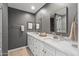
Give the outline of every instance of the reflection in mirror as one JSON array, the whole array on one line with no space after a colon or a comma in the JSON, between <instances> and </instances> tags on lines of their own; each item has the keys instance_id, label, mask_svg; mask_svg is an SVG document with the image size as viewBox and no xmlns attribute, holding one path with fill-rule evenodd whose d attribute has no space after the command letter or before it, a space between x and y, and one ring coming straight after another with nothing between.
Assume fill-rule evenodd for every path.
<instances>
[{"instance_id":1,"label":"reflection in mirror","mask_svg":"<svg viewBox=\"0 0 79 59\"><path fill-rule=\"evenodd\" d=\"M36 32L42 32L42 18L39 18L38 21L36 19L35 28Z\"/></svg>"},{"instance_id":2,"label":"reflection in mirror","mask_svg":"<svg viewBox=\"0 0 79 59\"><path fill-rule=\"evenodd\" d=\"M39 30L40 28L40 24L38 23L36 23L36 30Z\"/></svg>"},{"instance_id":3,"label":"reflection in mirror","mask_svg":"<svg viewBox=\"0 0 79 59\"><path fill-rule=\"evenodd\" d=\"M32 22L28 22L27 25L27 29L32 30L33 28L33 23Z\"/></svg>"},{"instance_id":4,"label":"reflection in mirror","mask_svg":"<svg viewBox=\"0 0 79 59\"><path fill-rule=\"evenodd\" d=\"M55 26L56 30L55 28L56 32L66 33L66 15L64 15L54 14L56 15L55 18L55 22L56 28Z\"/></svg>"}]
</instances>

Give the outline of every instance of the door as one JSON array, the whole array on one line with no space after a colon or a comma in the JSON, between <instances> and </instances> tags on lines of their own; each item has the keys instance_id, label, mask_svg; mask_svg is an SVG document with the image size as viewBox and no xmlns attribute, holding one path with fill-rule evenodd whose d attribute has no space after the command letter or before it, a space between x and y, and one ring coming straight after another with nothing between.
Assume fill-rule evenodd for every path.
<instances>
[{"instance_id":1,"label":"door","mask_svg":"<svg viewBox=\"0 0 79 59\"><path fill-rule=\"evenodd\" d=\"M54 24L54 18L50 18L50 31L53 32L54 32L54 28L55 24L54 26L55 22Z\"/></svg>"},{"instance_id":2,"label":"door","mask_svg":"<svg viewBox=\"0 0 79 59\"><path fill-rule=\"evenodd\" d=\"M2 50L1 52L2 48L2 9L0 7L0 56L1 54Z\"/></svg>"}]
</instances>

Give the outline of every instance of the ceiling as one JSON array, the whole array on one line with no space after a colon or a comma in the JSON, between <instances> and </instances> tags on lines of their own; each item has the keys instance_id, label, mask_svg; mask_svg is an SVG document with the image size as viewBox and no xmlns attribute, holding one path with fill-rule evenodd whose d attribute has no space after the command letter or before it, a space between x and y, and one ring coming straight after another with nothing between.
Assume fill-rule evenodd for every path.
<instances>
[{"instance_id":1,"label":"ceiling","mask_svg":"<svg viewBox=\"0 0 79 59\"><path fill-rule=\"evenodd\" d=\"M8 3L8 7L16 8L17 9L25 11L32 13L36 13L39 9L45 5L45 3Z\"/></svg>"}]
</instances>

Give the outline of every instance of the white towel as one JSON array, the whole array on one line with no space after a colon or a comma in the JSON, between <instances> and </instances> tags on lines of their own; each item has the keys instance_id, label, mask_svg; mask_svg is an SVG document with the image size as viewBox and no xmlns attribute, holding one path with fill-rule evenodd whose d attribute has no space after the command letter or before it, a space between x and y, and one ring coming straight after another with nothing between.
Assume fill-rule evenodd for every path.
<instances>
[{"instance_id":1,"label":"white towel","mask_svg":"<svg viewBox=\"0 0 79 59\"><path fill-rule=\"evenodd\" d=\"M77 22L73 21L71 27L70 36L69 34L69 39L73 40L74 41L78 40L77 39L77 29L76 31L77 28L76 23Z\"/></svg>"}]
</instances>

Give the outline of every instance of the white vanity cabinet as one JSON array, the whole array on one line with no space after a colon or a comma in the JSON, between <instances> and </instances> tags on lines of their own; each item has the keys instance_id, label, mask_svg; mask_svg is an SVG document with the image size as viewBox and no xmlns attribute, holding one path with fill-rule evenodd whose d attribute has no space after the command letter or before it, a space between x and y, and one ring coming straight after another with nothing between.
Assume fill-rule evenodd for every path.
<instances>
[{"instance_id":1,"label":"white vanity cabinet","mask_svg":"<svg viewBox=\"0 0 79 59\"><path fill-rule=\"evenodd\" d=\"M30 35L28 35L28 46L35 57L36 56L66 56L66 54L58 50L54 47L38 39L37 39L34 37Z\"/></svg>"},{"instance_id":2,"label":"white vanity cabinet","mask_svg":"<svg viewBox=\"0 0 79 59\"><path fill-rule=\"evenodd\" d=\"M78 55L79 57L79 49L73 47L70 41L70 44L69 41L56 41L56 40L52 38L51 40L51 36L53 36L49 34L47 37L42 37L37 34L38 33L32 32L27 32L28 48L29 47L34 56L77 56Z\"/></svg>"},{"instance_id":3,"label":"white vanity cabinet","mask_svg":"<svg viewBox=\"0 0 79 59\"><path fill-rule=\"evenodd\" d=\"M51 47L47 44L37 39L36 39L33 37L29 35L28 36L28 45L30 49L34 56L51 56L55 55L55 49Z\"/></svg>"}]
</instances>

